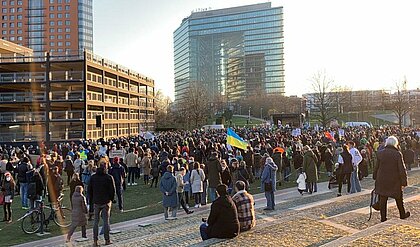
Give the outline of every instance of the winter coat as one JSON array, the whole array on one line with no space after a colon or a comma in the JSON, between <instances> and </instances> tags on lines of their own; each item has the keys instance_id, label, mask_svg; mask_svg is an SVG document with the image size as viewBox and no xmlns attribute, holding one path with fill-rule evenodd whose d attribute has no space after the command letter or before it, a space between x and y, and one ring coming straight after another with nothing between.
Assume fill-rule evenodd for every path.
<instances>
[{"instance_id":1,"label":"winter coat","mask_svg":"<svg viewBox=\"0 0 420 247\"><path fill-rule=\"evenodd\" d=\"M190 171L187 171L185 175L183 176L184 188L184 192L189 192L191 191L190 176L191 175Z\"/></svg>"},{"instance_id":2,"label":"winter coat","mask_svg":"<svg viewBox=\"0 0 420 247\"><path fill-rule=\"evenodd\" d=\"M177 186L176 178L174 177L172 173L168 172L165 172L160 181L160 190L163 194L163 200L162 204L164 208L169 207L173 208L177 206L178 204L178 196L176 192ZM165 195L167 191L168 195Z\"/></svg>"},{"instance_id":3,"label":"winter coat","mask_svg":"<svg viewBox=\"0 0 420 247\"><path fill-rule=\"evenodd\" d=\"M325 165L326 169L328 172L332 172L333 170L334 163L333 160L333 156L331 151L328 147L324 152Z\"/></svg>"},{"instance_id":4,"label":"winter coat","mask_svg":"<svg viewBox=\"0 0 420 247\"><path fill-rule=\"evenodd\" d=\"M230 196L221 196L216 199L212 204L210 214L207 222L208 224L207 233L210 238L233 238L239 235L240 229L237 210L235 205L233 201Z\"/></svg>"},{"instance_id":5,"label":"winter coat","mask_svg":"<svg viewBox=\"0 0 420 247\"><path fill-rule=\"evenodd\" d=\"M181 172L176 172L175 179L176 177L177 187L176 192L178 193L182 193L184 192L184 188L185 184L183 178L183 174L182 176Z\"/></svg>"},{"instance_id":6,"label":"winter coat","mask_svg":"<svg viewBox=\"0 0 420 247\"><path fill-rule=\"evenodd\" d=\"M153 158L151 163L152 167L151 170L151 174L154 178L159 177L159 169L160 163L158 159L157 158Z\"/></svg>"},{"instance_id":7,"label":"winter coat","mask_svg":"<svg viewBox=\"0 0 420 247\"><path fill-rule=\"evenodd\" d=\"M192 193L199 193L203 192L203 182L205 179L205 175L203 170L201 169L197 169L199 170L194 169L191 173L190 181L191 185Z\"/></svg>"},{"instance_id":8,"label":"winter coat","mask_svg":"<svg viewBox=\"0 0 420 247\"><path fill-rule=\"evenodd\" d=\"M273 190L274 191L276 191L276 182L277 184L276 177L276 172L278 169L277 165L274 163L266 163L263 170L261 177L261 191L264 192L265 192L265 188L264 184L266 183L270 183L271 182Z\"/></svg>"},{"instance_id":9,"label":"winter coat","mask_svg":"<svg viewBox=\"0 0 420 247\"><path fill-rule=\"evenodd\" d=\"M299 176L296 182L297 182L298 186L298 189L301 190L306 190L306 175L305 173L301 173L300 175L299 173Z\"/></svg>"},{"instance_id":10,"label":"winter coat","mask_svg":"<svg viewBox=\"0 0 420 247\"><path fill-rule=\"evenodd\" d=\"M351 174L353 171L353 165L352 158L351 154L344 152L339 155L338 162L340 164L338 170L337 169L337 174Z\"/></svg>"},{"instance_id":11,"label":"winter coat","mask_svg":"<svg viewBox=\"0 0 420 247\"><path fill-rule=\"evenodd\" d=\"M74 192L74 193L72 197L72 224L76 226L86 226L87 224L87 220L86 215L88 212L87 208L86 199L84 195L79 193L80 192Z\"/></svg>"},{"instance_id":12,"label":"winter coat","mask_svg":"<svg viewBox=\"0 0 420 247\"><path fill-rule=\"evenodd\" d=\"M108 174L107 174L99 168L98 168L96 174L92 175L88 187L90 199L89 201L94 203L95 204L106 204L114 200L115 194L116 192L114 180L112 176Z\"/></svg>"},{"instance_id":13,"label":"winter coat","mask_svg":"<svg viewBox=\"0 0 420 247\"><path fill-rule=\"evenodd\" d=\"M70 186L69 184L70 190L70 199L72 200L73 195L75 191L76 186L80 186L84 187L84 185L79 178L78 180L73 180L73 178L70 182Z\"/></svg>"},{"instance_id":14,"label":"winter coat","mask_svg":"<svg viewBox=\"0 0 420 247\"><path fill-rule=\"evenodd\" d=\"M232 180L232 179L229 167L227 167L222 171L221 176L223 185L224 184L228 186L229 186Z\"/></svg>"},{"instance_id":15,"label":"winter coat","mask_svg":"<svg viewBox=\"0 0 420 247\"><path fill-rule=\"evenodd\" d=\"M151 158L147 156L144 156L143 159L142 159L140 164L143 169L144 176L145 175L150 175L151 173L152 166L151 165Z\"/></svg>"},{"instance_id":16,"label":"winter coat","mask_svg":"<svg viewBox=\"0 0 420 247\"><path fill-rule=\"evenodd\" d=\"M217 157L213 156L211 156L205 165L205 173L208 179L208 187L211 188L216 188L217 186L218 185L222 183L221 176L222 169L220 161Z\"/></svg>"},{"instance_id":17,"label":"winter coat","mask_svg":"<svg viewBox=\"0 0 420 247\"><path fill-rule=\"evenodd\" d=\"M276 153L273 153L272 158L274 162L277 166L280 171L282 167L282 153L278 152L274 152Z\"/></svg>"},{"instance_id":18,"label":"winter coat","mask_svg":"<svg viewBox=\"0 0 420 247\"><path fill-rule=\"evenodd\" d=\"M313 183L318 181L317 164L318 160L317 158L313 152L309 150L304 153L303 164L303 172L305 172L307 177L307 182L312 183Z\"/></svg>"},{"instance_id":19,"label":"winter coat","mask_svg":"<svg viewBox=\"0 0 420 247\"><path fill-rule=\"evenodd\" d=\"M124 160L124 161L127 165L128 168L133 167L138 167L138 157L135 153L131 152L132 153L127 154Z\"/></svg>"},{"instance_id":20,"label":"winter coat","mask_svg":"<svg viewBox=\"0 0 420 247\"><path fill-rule=\"evenodd\" d=\"M15 185L10 182L8 182L5 180L4 179L3 184L1 190L3 193L3 195L0 194L0 196L11 196L11 199L15 198L14 197Z\"/></svg>"},{"instance_id":21,"label":"winter coat","mask_svg":"<svg viewBox=\"0 0 420 247\"><path fill-rule=\"evenodd\" d=\"M378 152L377 157L378 162L374 169L373 177L375 180L375 190L379 195L386 196L394 198L399 198L402 194L402 186L407 186L407 174L406 169L401 152L395 148L391 146L386 146L385 148Z\"/></svg>"},{"instance_id":22,"label":"winter coat","mask_svg":"<svg viewBox=\"0 0 420 247\"><path fill-rule=\"evenodd\" d=\"M246 161L246 166L249 167L247 166L251 167L254 166L254 156L253 152L248 150L248 151L245 152L243 156L245 163Z\"/></svg>"},{"instance_id":23,"label":"winter coat","mask_svg":"<svg viewBox=\"0 0 420 247\"><path fill-rule=\"evenodd\" d=\"M126 176L126 172L123 166L119 164L113 164L109 172L109 174L113 177L116 188L122 188L123 183Z\"/></svg>"},{"instance_id":24,"label":"winter coat","mask_svg":"<svg viewBox=\"0 0 420 247\"><path fill-rule=\"evenodd\" d=\"M403 153L404 163L410 165L414 164L415 156L415 155L414 151L410 149L405 149Z\"/></svg>"}]
</instances>

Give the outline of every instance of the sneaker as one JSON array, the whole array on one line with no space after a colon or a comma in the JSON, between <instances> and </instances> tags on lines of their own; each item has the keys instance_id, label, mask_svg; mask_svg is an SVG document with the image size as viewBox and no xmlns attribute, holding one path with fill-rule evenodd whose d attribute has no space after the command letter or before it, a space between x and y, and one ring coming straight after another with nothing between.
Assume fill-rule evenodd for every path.
<instances>
[{"instance_id":1,"label":"sneaker","mask_svg":"<svg viewBox=\"0 0 420 247\"><path fill-rule=\"evenodd\" d=\"M189 205L186 205L186 208L189 209Z\"/></svg>"},{"instance_id":2,"label":"sneaker","mask_svg":"<svg viewBox=\"0 0 420 247\"><path fill-rule=\"evenodd\" d=\"M132 185L136 186L138 184L136 183L132 183Z\"/></svg>"},{"instance_id":3,"label":"sneaker","mask_svg":"<svg viewBox=\"0 0 420 247\"><path fill-rule=\"evenodd\" d=\"M195 212L191 210L187 212L187 214L191 214Z\"/></svg>"},{"instance_id":4,"label":"sneaker","mask_svg":"<svg viewBox=\"0 0 420 247\"><path fill-rule=\"evenodd\" d=\"M410 215L410 212L406 212L402 217L399 218L401 219L405 219L409 217L410 217L411 213Z\"/></svg>"},{"instance_id":5,"label":"sneaker","mask_svg":"<svg viewBox=\"0 0 420 247\"><path fill-rule=\"evenodd\" d=\"M131 186L133 184L129 183L128 182L127 186Z\"/></svg>"},{"instance_id":6,"label":"sneaker","mask_svg":"<svg viewBox=\"0 0 420 247\"><path fill-rule=\"evenodd\" d=\"M23 210L28 210L30 208L28 207L22 207Z\"/></svg>"},{"instance_id":7,"label":"sneaker","mask_svg":"<svg viewBox=\"0 0 420 247\"><path fill-rule=\"evenodd\" d=\"M199 204L197 204L193 207L198 208L200 207Z\"/></svg>"},{"instance_id":8,"label":"sneaker","mask_svg":"<svg viewBox=\"0 0 420 247\"><path fill-rule=\"evenodd\" d=\"M121 208L120 213L123 213L125 211L122 209Z\"/></svg>"},{"instance_id":9,"label":"sneaker","mask_svg":"<svg viewBox=\"0 0 420 247\"><path fill-rule=\"evenodd\" d=\"M342 196L341 193L338 193L337 196L338 197Z\"/></svg>"}]
</instances>

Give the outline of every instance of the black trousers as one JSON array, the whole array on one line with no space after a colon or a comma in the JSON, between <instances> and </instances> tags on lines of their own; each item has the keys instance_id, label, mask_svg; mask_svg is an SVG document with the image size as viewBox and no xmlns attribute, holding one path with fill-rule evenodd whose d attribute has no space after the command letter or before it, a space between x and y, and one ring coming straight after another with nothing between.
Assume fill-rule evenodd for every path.
<instances>
[{"instance_id":1,"label":"black trousers","mask_svg":"<svg viewBox=\"0 0 420 247\"><path fill-rule=\"evenodd\" d=\"M380 195L379 198L380 209L381 217L381 222L383 222L387 220L387 202L388 198L389 197ZM400 218L403 218L405 215L405 210L403 202L403 194L401 191L401 195L395 198L393 199L395 199L398 210L399 210Z\"/></svg>"},{"instance_id":2,"label":"black trousers","mask_svg":"<svg viewBox=\"0 0 420 247\"><path fill-rule=\"evenodd\" d=\"M342 190L342 186L344 181L348 182L347 183L347 192L350 193L351 187L351 173L349 174L341 174L337 175L338 189L338 193L341 194Z\"/></svg>"},{"instance_id":3,"label":"black trousers","mask_svg":"<svg viewBox=\"0 0 420 247\"><path fill-rule=\"evenodd\" d=\"M6 221L11 220L12 214L11 207L11 203L7 203L5 202L3 203L4 215L4 220Z\"/></svg>"},{"instance_id":4,"label":"black trousers","mask_svg":"<svg viewBox=\"0 0 420 247\"><path fill-rule=\"evenodd\" d=\"M179 193L178 194L179 204L183 209L186 213L189 212L189 211L186 206L186 202L185 204L183 193L184 194L183 192Z\"/></svg>"}]
</instances>

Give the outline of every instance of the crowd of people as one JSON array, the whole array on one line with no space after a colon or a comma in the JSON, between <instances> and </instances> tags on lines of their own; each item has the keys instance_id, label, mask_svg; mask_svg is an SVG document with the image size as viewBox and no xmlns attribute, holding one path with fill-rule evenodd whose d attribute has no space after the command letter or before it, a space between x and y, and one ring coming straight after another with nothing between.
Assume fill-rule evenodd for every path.
<instances>
[{"instance_id":1,"label":"crowd of people","mask_svg":"<svg viewBox=\"0 0 420 247\"><path fill-rule=\"evenodd\" d=\"M420 144L418 133L413 129L399 129L395 127L372 129L359 127L353 128L320 130L304 129L300 135L293 135L291 129L263 126L250 128L235 128L236 133L249 143L245 151L227 144L225 131L219 130L168 131L159 133L152 139L145 139L140 136L107 140L87 140L76 143L55 143L48 147L44 143L28 146L0 146L0 173L4 213L3 221L12 222L11 204L16 195L20 195L22 209L37 208L37 200L47 198L52 203L56 203L65 186L69 186L73 213L73 221L68 234L68 242L77 226L82 228L82 234L85 239L87 220L94 220L94 244L98 244L99 218L104 220L102 230L107 244L111 243L109 236L110 226L109 221L112 202L116 203L120 211L124 213L124 191L136 185L141 179L146 186L158 187L162 194L165 220L176 219L178 208L182 208L187 214L193 213L192 207L197 208L212 202L209 218L203 220L200 230L203 240L214 237L223 238L235 237L242 231L250 230L255 224L254 199L249 192L250 186L259 180L258 186L264 192L267 204L265 210L275 210L275 191L281 181L296 181L299 194L317 193L319 176L322 172L337 180L338 188L337 196L342 196L342 185L347 183L347 193L361 192L360 181L373 170L382 204L381 219L386 221L386 202L389 197L396 198L401 218L408 217L402 204L402 188L407 185L406 171L418 163ZM396 188L388 186L388 171L396 172L394 165L400 175L393 182ZM391 160L398 163L390 165Z\"/></svg>"}]
</instances>

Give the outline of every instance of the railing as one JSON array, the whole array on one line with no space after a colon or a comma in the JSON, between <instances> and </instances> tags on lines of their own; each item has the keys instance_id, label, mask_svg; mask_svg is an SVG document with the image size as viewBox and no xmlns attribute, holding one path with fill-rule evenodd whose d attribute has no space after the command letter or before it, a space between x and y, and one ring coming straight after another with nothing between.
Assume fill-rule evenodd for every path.
<instances>
[{"instance_id":1,"label":"railing","mask_svg":"<svg viewBox=\"0 0 420 247\"><path fill-rule=\"evenodd\" d=\"M16 73L0 73L0 83L8 83L27 82L42 82L46 81L46 73L42 72L18 72Z\"/></svg>"},{"instance_id":2,"label":"railing","mask_svg":"<svg viewBox=\"0 0 420 247\"><path fill-rule=\"evenodd\" d=\"M53 120L84 120L84 112L82 111L51 111L50 114L50 119Z\"/></svg>"},{"instance_id":3,"label":"railing","mask_svg":"<svg viewBox=\"0 0 420 247\"><path fill-rule=\"evenodd\" d=\"M131 92L135 92L138 93L138 91L139 87L135 85L130 85L129 88Z\"/></svg>"},{"instance_id":4,"label":"railing","mask_svg":"<svg viewBox=\"0 0 420 247\"><path fill-rule=\"evenodd\" d=\"M50 74L50 80L53 81L68 81L70 80L83 81L83 71L51 71Z\"/></svg>"},{"instance_id":5,"label":"railing","mask_svg":"<svg viewBox=\"0 0 420 247\"><path fill-rule=\"evenodd\" d=\"M121 104L129 105L129 99L125 97L120 97L122 96L118 97L118 103Z\"/></svg>"},{"instance_id":6,"label":"railing","mask_svg":"<svg viewBox=\"0 0 420 247\"><path fill-rule=\"evenodd\" d=\"M109 77L104 77L104 84L107 85L115 87L117 87L117 84L116 79L108 78Z\"/></svg>"},{"instance_id":7,"label":"railing","mask_svg":"<svg viewBox=\"0 0 420 247\"><path fill-rule=\"evenodd\" d=\"M117 120L118 114L117 112L105 112L104 115L104 119L109 120Z\"/></svg>"},{"instance_id":8,"label":"railing","mask_svg":"<svg viewBox=\"0 0 420 247\"><path fill-rule=\"evenodd\" d=\"M91 92L87 92L87 100L90 101L95 101L102 102L103 98L102 97L102 93Z\"/></svg>"},{"instance_id":9,"label":"railing","mask_svg":"<svg viewBox=\"0 0 420 247\"><path fill-rule=\"evenodd\" d=\"M138 120L139 118L139 114L137 113L131 113L130 116L130 120Z\"/></svg>"},{"instance_id":10,"label":"railing","mask_svg":"<svg viewBox=\"0 0 420 247\"><path fill-rule=\"evenodd\" d=\"M80 101L84 100L84 95L83 91L53 91L55 92L51 92L51 101L61 101L76 100Z\"/></svg>"},{"instance_id":11,"label":"railing","mask_svg":"<svg viewBox=\"0 0 420 247\"><path fill-rule=\"evenodd\" d=\"M142 88L140 88L139 93L143 95L146 95L146 89Z\"/></svg>"},{"instance_id":12,"label":"railing","mask_svg":"<svg viewBox=\"0 0 420 247\"><path fill-rule=\"evenodd\" d=\"M15 93L0 93L0 102L24 102L41 101L45 101L46 99L46 93L35 93L17 92Z\"/></svg>"},{"instance_id":13,"label":"railing","mask_svg":"<svg viewBox=\"0 0 420 247\"><path fill-rule=\"evenodd\" d=\"M98 75L94 73L87 72L87 80L93 82L97 83L102 84L102 76L100 75Z\"/></svg>"},{"instance_id":14,"label":"railing","mask_svg":"<svg viewBox=\"0 0 420 247\"><path fill-rule=\"evenodd\" d=\"M122 81L118 81L118 88L126 90L130 90L129 89L128 83Z\"/></svg>"},{"instance_id":15,"label":"railing","mask_svg":"<svg viewBox=\"0 0 420 247\"><path fill-rule=\"evenodd\" d=\"M104 97L104 102L107 103L112 103L117 104L117 96L105 94Z\"/></svg>"},{"instance_id":16,"label":"railing","mask_svg":"<svg viewBox=\"0 0 420 247\"><path fill-rule=\"evenodd\" d=\"M79 140L84 138L84 131L51 131L50 137L52 141L67 140L75 139L79 139Z\"/></svg>"},{"instance_id":17,"label":"railing","mask_svg":"<svg viewBox=\"0 0 420 247\"><path fill-rule=\"evenodd\" d=\"M120 111L119 116L119 118L117 119L122 120L128 120L129 118L129 113L121 113Z\"/></svg>"},{"instance_id":18,"label":"railing","mask_svg":"<svg viewBox=\"0 0 420 247\"><path fill-rule=\"evenodd\" d=\"M42 112L28 112L30 113L24 112L4 112L0 113L0 122L22 122L41 121L45 121L46 117L46 114Z\"/></svg>"},{"instance_id":19,"label":"railing","mask_svg":"<svg viewBox=\"0 0 420 247\"><path fill-rule=\"evenodd\" d=\"M98 115L100 115L103 113L100 111L87 111L87 118L88 120L92 120L96 119L97 114Z\"/></svg>"}]
</instances>

